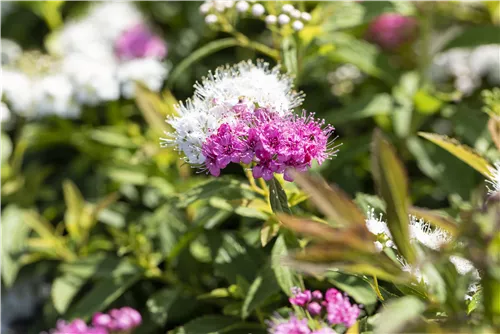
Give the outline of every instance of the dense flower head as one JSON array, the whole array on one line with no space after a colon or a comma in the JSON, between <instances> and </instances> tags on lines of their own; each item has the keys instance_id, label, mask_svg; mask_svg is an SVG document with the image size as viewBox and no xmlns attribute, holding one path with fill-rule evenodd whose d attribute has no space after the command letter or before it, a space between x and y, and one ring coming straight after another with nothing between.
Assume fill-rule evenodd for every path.
<instances>
[{"instance_id":1,"label":"dense flower head","mask_svg":"<svg viewBox=\"0 0 500 334\"><path fill-rule=\"evenodd\" d=\"M167 119L174 131L167 134L169 138L162 138L164 146L172 145L185 154L185 162L203 167L214 176L219 176L221 171L230 163L251 164L254 178L272 179L274 173L284 174L285 180L292 181L291 170L306 171L315 159L320 164L335 154L329 138L334 128L304 112L300 116L294 113L293 108L299 106L302 101L302 94L294 91L291 79L285 75L280 74L277 67L270 69L267 63L242 62L234 66L220 68L195 85L194 98L177 106L178 116Z\"/></svg>"},{"instance_id":2,"label":"dense flower head","mask_svg":"<svg viewBox=\"0 0 500 334\"><path fill-rule=\"evenodd\" d=\"M326 291L325 297L327 313L327 318L330 324L334 325L337 324L342 324L347 327L351 327L356 321L360 313L359 305L351 304L348 296L343 294L339 291L333 288Z\"/></svg>"},{"instance_id":3,"label":"dense flower head","mask_svg":"<svg viewBox=\"0 0 500 334\"><path fill-rule=\"evenodd\" d=\"M58 321L55 329L53 329L48 333L53 334L109 334L105 328L88 326L82 319L76 319L69 323L62 320Z\"/></svg>"},{"instance_id":4,"label":"dense flower head","mask_svg":"<svg viewBox=\"0 0 500 334\"><path fill-rule=\"evenodd\" d=\"M102 313L98 312L93 315L92 320L92 325L87 325L83 319L76 319L69 323L63 320L58 321L55 329L50 330L48 334L121 334L130 333L135 328L139 326L142 322L141 314L136 310L130 307L123 307L119 309L113 309L106 313Z\"/></svg>"},{"instance_id":5,"label":"dense flower head","mask_svg":"<svg viewBox=\"0 0 500 334\"><path fill-rule=\"evenodd\" d=\"M269 333L272 334L311 334L312 331L309 327L307 319L299 319L295 316L291 315L289 319L285 320L277 320L270 324Z\"/></svg>"},{"instance_id":6,"label":"dense flower head","mask_svg":"<svg viewBox=\"0 0 500 334\"><path fill-rule=\"evenodd\" d=\"M370 23L367 34L367 39L387 50L395 50L405 44L413 41L417 34L417 22L415 18L405 16L395 13L387 13L379 16Z\"/></svg>"},{"instance_id":7,"label":"dense flower head","mask_svg":"<svg viewBox=\"0 0 500 334\"><path fill-rule=\"evenodd\" d=\"M166 43L159 37L153 34L149 28L144 23L139 23L124 32L115 42L115 51L117 56L121 59L129 60L130 59L150 57L161 59L165 57L167 53Z\"/></svg>"}]
</instances>

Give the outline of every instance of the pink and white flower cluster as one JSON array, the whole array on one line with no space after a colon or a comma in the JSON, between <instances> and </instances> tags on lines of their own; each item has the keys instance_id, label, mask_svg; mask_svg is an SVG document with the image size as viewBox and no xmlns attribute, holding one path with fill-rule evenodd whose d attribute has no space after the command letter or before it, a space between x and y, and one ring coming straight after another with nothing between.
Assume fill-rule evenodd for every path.
<instances>
[{"instance_id":1,"label":"pink and white flower cluster","mask_svg":"<svg viewBox=\"0 0 500 334\"><path fill-rule=\"evenodd\" d=\"M113 309L107 313L94 313L92 320L92 325L88 325L81 319L76 319L69 323L62 320L58 321L56 328L48 332L52 334L128 334L142 323L142 317L138 311L130 307L125 307L118 309Z\"/></svg>"},{"instance_id":2,"label":"pink and white flower cluster","mask_svg":"<svg viewBox=\"0 0 500 334\"><path fill-rule=\"evenodd\" d=\"M336 332L330 326L342 325L348 328L354 325L360 313L360 309L358 305L350 303L349 297L334 288L328 289L323 297L323 292L317 290L313 291L309 290L302 290L298 288L294 288L292 292L293 296L288 299L290 303L303 309L307 315L305 318L301 318L296 315L292 315L286 320L280 318L276 318L269 323L269 333L274 334L335 334Z\"/></svg>"},{"instance_id":3,"label":"pink and white flower cluster","mask_svg":"<svg viewBox=\"0 0 500 334\"><path fill-rule=\"evenodd\" d=\"M329 138L335 128L303 112L300 116L294 113L293 108L299 106L302 101L302 94L293 91L290 78L279 73L278 68L268 69L268 64L260 62L255 65L250 62L242 62L232 67L220 68L203 80L201 84L196 83L194 97L177 108L179 115L167 120L174 130L167 139L163 139L163 145L173 145L185 154L187 163L200 165L214 176L218 176L231 162L251 165L254 178L273 179L274 173L284 174L285 180L292 181L291 170L306 171L315 159L320 164L335 154Z\"/></svg>"}]
</instances>

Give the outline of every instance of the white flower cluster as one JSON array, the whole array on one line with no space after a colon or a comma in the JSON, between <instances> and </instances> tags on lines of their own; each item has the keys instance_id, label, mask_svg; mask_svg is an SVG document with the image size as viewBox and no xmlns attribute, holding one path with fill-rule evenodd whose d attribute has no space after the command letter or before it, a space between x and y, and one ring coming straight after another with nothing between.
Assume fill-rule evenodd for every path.
<instances>
[{"instance_id":1,"label":"white flower cluster","mask_svg":"<svg viewBox=\"0 0 500 334\"><path fill-rule=\"evenodd\" d=\"M221 67L194 85L195 90L193 98L185 103L177 106L178 116L166 120L173 127L174 133L167 133L168 138L162 138L162 146L174 146L178 150L183 152L185 156L185 161L191 164L201 164L206 160L201 151L202 143L224 122L231 123L231 108L243 99L246 103L267 108L283 115L301 104L303 100L303 94L293 90L293 84L291 78L279 72L278 66L270 69L268 63L259 61L256 65L250 61L246 61L230 66Z\"/></svg>"},{"instance_id":2,"label":"white flower cluster","mask_svg":"<svg viewBox=\"0 0 500 334\"><path fill-rule=\"evenodd\" d=\"M494 163L494 168L490 168L490 177L486 182L491 186L487 186L489 196L490 195L500 192L500 161L498 161Z\"/></svg>"},{"instance_id":3,"label":"white flower cluster","mask_svg":"<svg viewBox=\"0 0 500 334\"><path fill-rule=\"evenodd\" d=\"M126 98L133 98L136 81L155 91L159 91L168 73L166 65L160 59L150 57L122 60L115 55L115 43L122 34L145 21L138 9L132 3L122 2L102 2L92 6L84 17L66 23L60 31L56 31L48 40L48 47L51 52L54 64L48 71L27 71L21 66L16 66L11 62L3 71L3 96L12 111L26 117L36 117L48 114L56 114L62 117L78 117L82 106L95 106L101 103L117 100L122 96Z\"/></svg>"},{"instance_id":4,"label":"white flower cluster","mask_svg":"<svg viewBox=\"0 0 500 334\"><path fill-rule=\"evenodd\" d=\"M409 225L410 241L419 243L433 250L438 250L447 244L452 241L452 237L445 231L437 227L431 228L430 224L421 219L419 219L414 216L409 216ZM376 218L374 209L370 209L367 213L366 225L368 230L373 234L377 236L377 240L375 243L376 248L381 251L385 248L397 248L392 240L392 236L386 222L382 219L382 215ZM450 261L454 264L456 269L459 274L464 275L473 271L473 276L478 278L479 274L470 261L458 256L450 256ZM417 268L412 268L402 259L400 259L403 271L409 272L415 275L419 280L423 277Z\"/></svg>"},{"instance_id":5,"label":"white flower cluster","mask_svg":"<svg viewBox=\"0 0 500 334\"><path fill-rule=\"evenodd\" d=\"M304 23L311 20L311 15L306 12L302 12L290 4L282 5L281 12L278 16L270 14L266 16L266 9L263 4L255 1L236 1L214 0L207 0L200 7L200 12L205 15L205 22L208 24L216 24L219 20L218 15L222 15L228 11L234 10L241 14L250 14L254 17L259 18L263 18L266 23L270 25L274 25L278 23L282 26L286 26L290 24L295 31L301 31L304 27Z\"/></svg>"},{"instance_id":6,"label":"white flower cluster","mask_svg":"<svg viewBox=\"0 0 500 334\"><path fill-rule=\"evenodd\" d=\"M472 94L482 83L482 79L485 77L489 84L494 85L500 85L500 44L492 44L488 45L482 45L474 49L458 48L452 49L440 54L435 58L430 70L431 79L438 84L442 84L452 79L456 89L466 95Z\"/></svg>"}]
</instances>

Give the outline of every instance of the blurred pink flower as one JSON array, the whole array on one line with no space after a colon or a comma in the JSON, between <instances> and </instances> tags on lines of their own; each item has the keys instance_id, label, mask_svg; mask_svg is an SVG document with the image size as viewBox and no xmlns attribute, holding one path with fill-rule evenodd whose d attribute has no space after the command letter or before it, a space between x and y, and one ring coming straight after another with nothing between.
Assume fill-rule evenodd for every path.
<instances>
[{"instance_id":1,"label":"blurred pink flower","mask_svg":"<svg viewBox=\"0 0 500 334\"><path fill-rule=\"evenodd\" d=\"M395 13L387 13L379 16L370 23L367 33L366 39L376 44L385 50L394 51L406 44L413 42L417 36L418 26L417 21L414 17L405 16Z\"/></svg>"},{"instance_id":2,"label":"blurred pink flower","mask_svg":"<svg viewBox=\"0 0 500 334\"><path fill-rule=\"evenodd\" d=\"M148 27L143 24L137 24L123 33L117 40L115 44L115 50L116 54L120 59L125 60L140 58L156 58L161 59L165 57L167 53L167 47L165 42L160 37L153 34Z\"/></svg>"}]
</instances>

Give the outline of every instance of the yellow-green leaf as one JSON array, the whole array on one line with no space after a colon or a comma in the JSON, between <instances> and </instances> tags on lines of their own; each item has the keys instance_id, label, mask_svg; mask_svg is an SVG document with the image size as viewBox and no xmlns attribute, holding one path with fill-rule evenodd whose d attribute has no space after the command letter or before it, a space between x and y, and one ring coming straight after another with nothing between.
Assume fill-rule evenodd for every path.
<instances>
[{"instance_id":1,"label":"yellow-green leaf","mask_svg":"<svg viewBox=\"0 0 500 334\"><path fill-rule=\"evenodd\" d=\"M493 167L489 164L487 160L482 157L476 152L471 148L467 146L460 143L454 139L441 135L431 133L419 132L420 136L434 143L444 149L458 158L485 176L490 178L490 171Z\"/></svg>"},{"instance_id":2,"label":"yellow-green leaf","mask_svg":"<svg viewBox=\"0 0 500 334\"><path fill-rule=\"evenodd\" d=\"M385 200L387 207L387 223L397 247L408 262L412 263L415 257L414 250L409 241L409 233L408 208L410 202L408 196L408 185L406 172L401 161L399 160L393 147L384 137L380 130L375 130L373 138L372 165L372 171L375 182L381 197Z\"/></svg>"}]
</instances>

